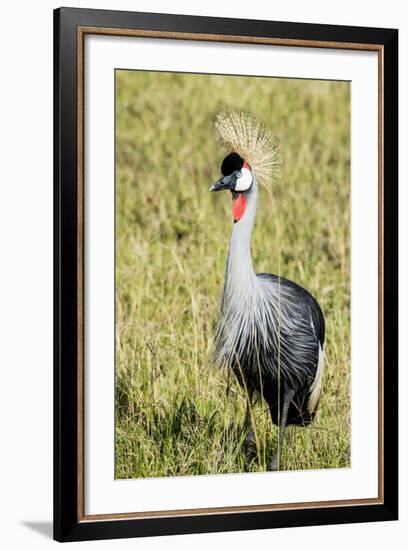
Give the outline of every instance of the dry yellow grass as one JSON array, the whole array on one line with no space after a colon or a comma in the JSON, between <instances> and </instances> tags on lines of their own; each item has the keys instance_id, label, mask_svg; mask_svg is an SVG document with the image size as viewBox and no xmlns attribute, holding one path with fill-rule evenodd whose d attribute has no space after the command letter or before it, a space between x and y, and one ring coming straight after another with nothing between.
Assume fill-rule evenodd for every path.
<instances>
[{"instance_id":1,"label":"dry yellow grass","mask_svg":"<svg viewBox=\"0 0 408 550\"><path fill-rule=\"evenodd\" d=\"M282 460L282 469L299 469L345 467L350 464L350 330L349 197L350 111L349 83L117 71L116 82L116 478L244 472L247 468L242 453L245 395L232 377L209 367L209 353L222 286L231 225L230 198L210 195L208 186L219 177L219 168L224 154L217 144L213 125L218 111L236 109L251 112L278 136L281 161L279 181L268 190L262 189L252 248L256 271L277 273L280 265L281 274L308 288L320 302L326 318L326 366L317 422L307 429L289 428ZM258 459L248 468L252 471L264 470L276 446L277 429L272 426L265 403L258 404L254 411L260 450Z\"/></svg>"}]
</instances>

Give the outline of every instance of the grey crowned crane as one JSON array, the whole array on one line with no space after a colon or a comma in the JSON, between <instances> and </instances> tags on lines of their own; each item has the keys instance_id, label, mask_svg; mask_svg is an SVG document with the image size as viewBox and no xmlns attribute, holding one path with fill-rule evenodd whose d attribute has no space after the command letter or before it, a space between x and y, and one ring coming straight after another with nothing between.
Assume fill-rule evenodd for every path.
<instances>
[{"instance_id":1,"label":"grey crowned crane","mask_svg":"<svg viewBox=\"0 0 408 550\"><path fill-rule=\"evenodd\" d=\"M230 153L224 158L221 167L222 177L209 188L213 192L228 190L232 193L232 210L234 222L228 255L221 304L214 341L214 362L232 370L247 394L247 409L245 422L247 451L254 443L251 409L253 397L262 395L269 407L273 423L279 427L278 449L267 467L271 470L279 470L280 466L285 427L289 424L307 426L313 421L320 396L324 357L325 324L321 308L316 300L308 291L297 284L278 275L262 273L255 274L251 254L251 239L258 203L258 184L268 184L274 172L277 162L277 153L272 136L255 120L246 114L233 112L232 114L218 114L216 127L220 140Z\"/></svg>"}]
</instances>

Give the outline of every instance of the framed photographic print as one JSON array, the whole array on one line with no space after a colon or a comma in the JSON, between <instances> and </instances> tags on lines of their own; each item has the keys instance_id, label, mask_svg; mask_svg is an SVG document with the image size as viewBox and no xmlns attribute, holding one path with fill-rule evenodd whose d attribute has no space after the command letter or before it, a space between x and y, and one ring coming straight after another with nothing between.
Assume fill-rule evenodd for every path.
<instances>
[{"instance_id":1,"label":"framed photographic print","mask_svg":"<svg viewBox=\"0 0 408 550\"><path fill-rule=\"evenodd\" d=\"M54 537L64 541L389 520L397 519L397 30L62 8L54 14L55 216Z\"/></svg>"}]
</instances>

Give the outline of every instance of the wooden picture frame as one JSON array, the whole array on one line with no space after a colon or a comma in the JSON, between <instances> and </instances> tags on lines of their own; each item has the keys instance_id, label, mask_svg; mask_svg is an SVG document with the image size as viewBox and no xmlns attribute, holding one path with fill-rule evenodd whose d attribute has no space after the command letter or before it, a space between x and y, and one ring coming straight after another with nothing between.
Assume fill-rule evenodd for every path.
<instances>
[{"instance_id":1,"label":"wooden picture frame","mask_svg":"<svg viewBox=\"0 0 408 550\"><path fill-rule=\"evenodd\" d=\"M397 231L398 219L397 196L397 175L398 31L387 29L248 20L64 8L54 11L54 326L54 538L59 541L66 541L271 528L325 524L396 520L398 506L397 389ZM375 498L249 506L245 502L234 507L109 514L93 516L85 513L84 494L84 309L84 233L86 229L84 208L84 37L91 34L179 40L262 45L373 51L377 53L379 73L378 86L378 187L379 193L378 216L378 279L379 342L378 357L378 494Z\"/></svg>"}]
</instances>

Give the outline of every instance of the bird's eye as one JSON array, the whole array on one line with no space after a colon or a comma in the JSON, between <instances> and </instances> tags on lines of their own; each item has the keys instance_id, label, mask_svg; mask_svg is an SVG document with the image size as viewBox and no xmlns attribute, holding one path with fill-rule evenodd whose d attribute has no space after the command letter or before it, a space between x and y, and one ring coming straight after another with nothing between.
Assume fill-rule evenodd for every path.
<instances>
[{"instance_id":1,"label":"bird's eye","mask_svg":"<svg viewBox=\"0 0 408 550\"><path fill-rule=\"evenodd\" d=\"M242 174L240 171L236 173L236 177L239 178L243 175Z\"/></svg>"}]
</instances>

